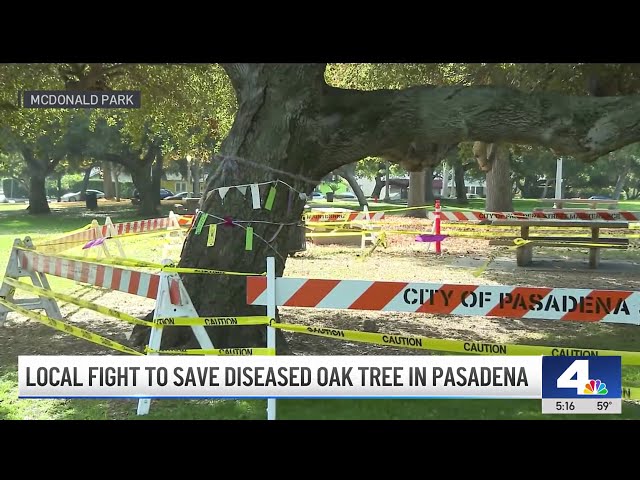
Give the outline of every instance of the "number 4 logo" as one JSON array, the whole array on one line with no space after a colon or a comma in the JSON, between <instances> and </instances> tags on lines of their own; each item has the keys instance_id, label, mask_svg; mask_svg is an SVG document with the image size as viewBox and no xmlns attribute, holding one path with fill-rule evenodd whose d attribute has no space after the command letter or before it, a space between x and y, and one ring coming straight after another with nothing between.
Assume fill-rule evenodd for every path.
<instances>
[{"instance_id":1,"label":"number 4 logo","mask_svg":"<svg viewBox=\"0 0 640 480\"><path fill-rule=\"evenodd\" d=\"M576 393L580 395L584 394L585 386L590 382L589 375L589 360L576 360L557 378L557 388L570 389L576 389Z\"/></svg>"}]
</instances>

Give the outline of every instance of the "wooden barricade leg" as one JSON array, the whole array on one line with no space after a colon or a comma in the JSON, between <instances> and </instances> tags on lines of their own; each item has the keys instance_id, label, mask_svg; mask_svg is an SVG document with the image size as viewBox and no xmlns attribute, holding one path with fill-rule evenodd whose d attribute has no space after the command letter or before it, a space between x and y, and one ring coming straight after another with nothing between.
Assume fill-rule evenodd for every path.
<instances>
[{"instance_id":1,"label":"wooden barricade leg","mask_svg":"<svg viewBox=\"0 0 640 480\"><path fill-rule=\"evenodd\" d=\"M198 314L178 274L170 274L165 272L161 272L157 298L154 313L154 319L158 318L177 317L198 317ZM158 355L157 351L161 349L162 332L163 328L168 328L161 325L155 325L151 330L148 347L151 351L147 355ZM213 349L214 347L206 331L204 326L190 326L199 344L202 349ZM137 415L146 415L150 412L151 399L147 398L139 399L137 411ZM164 266L172 262L168 260L163 260Z\"/></svg>"},{"instance_id":2,"label":"wooden barricade leg","mask_svg":"<svg viewBox=\"0 0 640 480\"><path fill-rule=\"evenodd\" d=\"M19 248L25 248L34 249L33 244L30 237L26 237L24 241L17 239L14 240L14 244L5 273L5 277L17 280L23 277L29 277L33 285L47 290L51 290L48 280L45 274L34 270L32 265L22 265L19 256ZM14 299L15 289L4 282L0 286L0 297L5 299L28 310L44 310L49 318L63 319L57 302L53 299L45 297L40 297L21 299ZM0 304L0 327L5 322L9 309Z\"/></svg>"},{"instance_id":3,"label":"wooden barricade leg","mask_svg":"<svg viewBox=\"0 0 640 480\"><path fill-rule=\"evenodd\" d=\"M106 232L105 236L111 240L115 244L117 249L118 249L118 253L121 258L126 258L126 256L122 246L118 238L117 239L118 234L117 230L111 220L109 216L105 219Z\"/></svg>"}]
</instances>

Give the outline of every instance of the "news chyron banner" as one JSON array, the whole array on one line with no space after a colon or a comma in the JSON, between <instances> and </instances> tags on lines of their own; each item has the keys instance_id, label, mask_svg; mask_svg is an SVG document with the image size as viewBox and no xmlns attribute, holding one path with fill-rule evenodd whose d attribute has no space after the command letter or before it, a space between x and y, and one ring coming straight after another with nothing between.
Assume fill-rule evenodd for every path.
<instances>
[{"instance_id":1,"label":"news chyron banner","mask_svg":"<svg viewBox=\"0 0 640 480\"><path fill-rule=\"evenodd\" d=\"M621 413L621 357L460 356L162 356L19 356L19 398L468 398L543 399L543 413Z\"/></svg>"}]
</instances>

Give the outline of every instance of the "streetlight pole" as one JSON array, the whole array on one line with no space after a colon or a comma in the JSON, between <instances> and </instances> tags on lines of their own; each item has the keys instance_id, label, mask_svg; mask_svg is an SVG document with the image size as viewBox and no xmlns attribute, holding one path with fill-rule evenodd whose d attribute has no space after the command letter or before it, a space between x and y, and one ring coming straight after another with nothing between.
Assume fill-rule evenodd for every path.
<instances>
[{"instance_id":1,"label":"streetlight pole","mask_svg":"<svg viewBox=\"0 0 640 480\"><path fill-rule=\"evenodd\" d=\"M188 190L192 189L191 180L191 161L192 157L189 155L186 156L187 164L187 186L188 186L187 190Z\"/></svg>"}]
</instances>

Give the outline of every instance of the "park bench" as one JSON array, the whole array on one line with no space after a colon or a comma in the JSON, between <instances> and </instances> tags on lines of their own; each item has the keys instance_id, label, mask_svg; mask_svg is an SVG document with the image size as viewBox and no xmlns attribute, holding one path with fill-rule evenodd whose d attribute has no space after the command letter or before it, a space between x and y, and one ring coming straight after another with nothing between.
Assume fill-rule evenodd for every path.
<instances>
[{"instance_id":1,"label":"park bench","mask_svg":"<svg viewBox=\"0 0 640 480\"><path fill-rule=\"evenodd\" d=\"M489 245L508 245L515 246L515 239L520 238L533 241L517 248L516 249L517 266L526 266L532 264L533 254L533 248L537 246L546 247L568 247L589 248L589 268L598 268L600 259L600 252L602 248L615 249L626 249L629 245L629 238L615 237L604 238L600 236L600 229L624 229L629 228L629 223L625 221L589 221L577 220L573 221L557 220L525 219L527 220L493 220L490 225L499 226L511 226L520 227L520 237L502 237L490 240ZM591 237L566 236L550 235L546 234L531 236L529 231L533 227L550 227L573 230L583 228L590 229ZM599 245L594 247L585 245Z\"/></svg>"}]
</instances>

